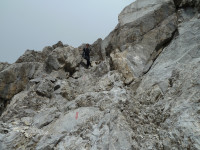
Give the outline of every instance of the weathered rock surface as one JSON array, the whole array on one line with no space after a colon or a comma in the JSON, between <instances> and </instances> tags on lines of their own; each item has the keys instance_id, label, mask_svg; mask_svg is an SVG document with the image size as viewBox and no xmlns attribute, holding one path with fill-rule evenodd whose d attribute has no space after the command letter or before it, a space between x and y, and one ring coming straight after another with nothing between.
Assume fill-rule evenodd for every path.
<instances>
[{"instance_id":1,"label":"weathered rock surface","mask_svg":"<svg viewBox=\"0 0 200 150\"><path fill-rule=\"evenodd\" d=\"M125 8L119 15L119 24L111 34L103 40L99 39L92 45L91 57L94 66L86 70L82 64L81 50L59 43L53 47L45 47L42 52L27 52L21 58L21 62L10 65L1 64L0 79L0 114L0 149L4 150L25 149L48 150L52 149L59 150L99 150L183 150L187 149L200 150L200 134L199 125L200 119L199 115L200 110L200 23L197 0L176 1L168 0L138 0Z\"/></svg>"},{"instance_id":2,"label":"weathered rock surface","mask_svg":"<svg viewBox=\"0 0 200 150\"><path fill-rule=\"evenodd\" d=\"M0 88L0 98L3 99L11 99L14 95L23 90L30 79L33 79L36 73L40 67L42 65L39 63L22 63L20 64L13 64L8 67L2 71L0 73L0 83L1 81Z\"/></svg>"},{"instance_id":3,"label":"weathered rock surface","mask_svg":"<svg viewBox=\"0 0 200 150\"><path fill-rule=\"evenodd\" d=\"M10 66L10 64L6 62L4 63L5 62L0 62L0 72L6 68Z\"/></svg>"},{"instance_id":4,"label":"weathered rock surface","mask_svg":"<svg viewBox=\"0 0 200 150\"><path fill-rule=\"evenodd\" d=\"M107 56L112 55L111 57L113 61L114 68L120 68L119 70L120 70L126 79L125 82L127 84L131 83L133 80L137 80L141 76L148 71L153 62L156 58L158 54L162 51L162 47L168 42L169 42L176 30L177 26L177 19L173 2L169 0L165 1L153 0L147 2L143 0L141 1L137 1L124 9L119 16L119 24L116 28L102 43L102 52L106 53ZM116 47L118 52L116 54ZM122 70L121 68L126 67Z\"/></svg>"},{"instance_id":5,"label":"weathered rock surface","mask_svg":"<svg viewBox=\"0 0 200 150\"><path fill-rule=\"evenodd\" d=\"M40 69L42 68L42 64L38 63L23 63L19 64L13 64L8 67L7 68L0 72L0 115L4 109L11 98L16 94L25 89L26 86L30 79L34 78L37 74Z\"/></svg>"},{"instance_id":6,"label":"weathered rock surface","mask_svg":"<svg viewBox=\"0 0 200 150\"><path fill-rule=\"evenodd\" d=\"M74 48L69 46L67 47L62 47L64 48L59 47L53 50L52 53L49 54L47 59L45 63L46 63L46 70L49 72L53 71L51 70L56 70L63 69L71 74L73 74L75 71L76 67L80 64L81 60L81 56L80 51L76 48Z\"/></svg>"},{"instance_id":7,"label":"weathered rock surface","mask_svg":"<svg viewBox=\"0 0 200 150\"><path fill-rule=\"evenodd\" d=\"M130 122L135 133L143 137L140 147L144 149L150 147L153 149L199 149L199 129L198 124L199 120L198 113L199 106L198 105L198 101L200 98L198 81L200 69L199 65L200 61L199 48L200 33L199 31L200 19L194 18L188 22L180 23L178 29L179 35L167 46L154 63L150 70L143 78L135 93L134 99L138 101L138 104L123 104L126 110L129 108L129 112L135 113L135 110L139 109L137 113L137 120L134 115ZM125 116L132 116L127 113Z\"/></svg>"}]
</instances>

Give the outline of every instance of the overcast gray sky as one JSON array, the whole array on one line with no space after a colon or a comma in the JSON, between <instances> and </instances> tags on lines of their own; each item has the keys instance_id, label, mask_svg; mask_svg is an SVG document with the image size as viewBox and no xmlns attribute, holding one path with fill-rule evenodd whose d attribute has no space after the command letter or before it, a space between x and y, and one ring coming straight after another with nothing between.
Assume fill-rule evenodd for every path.
<instances>
[{"instance_id":1,"label":"overcast gray sky","mask_svg":"<svg viewBox=\"0 0 200 150\"><path fill-rule=\"evenodd\" d=\"M42 50L46 46L50 46L61 40L64 44L68 44L72 46L77 47L83 43L93 43L96 39L100 38L104 39L114 28L118 22L118 15L122 10L126 6L135 0L0 0L0 51L1 53L0 58L0 62L5 62L14 63L20 55L21 56L27 49L36 50Z\"/></svg>"}]
</instances>

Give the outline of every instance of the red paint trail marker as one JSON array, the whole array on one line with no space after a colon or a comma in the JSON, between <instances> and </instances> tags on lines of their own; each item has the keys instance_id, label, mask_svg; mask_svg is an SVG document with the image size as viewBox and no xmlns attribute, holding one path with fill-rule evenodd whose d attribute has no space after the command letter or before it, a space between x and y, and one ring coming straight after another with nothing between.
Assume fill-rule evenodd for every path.
<instances>
[{"instance_id":1,"label":"red paint trail marker","mask_svg":"<svg viewBox=\"0 0 200 150\"><path fill-rule=\"evenodd\" d=\"M87 79L86 78L85 74L83 77L83 80Z\"/></svg>"},{"instance_id":2,"label":"red paint trail marker","mask_svg":"<svg viewBox=\"0 0 200 150\"><path fill-rule=\"evenodd\" d=\"M78 117L78 112L76 112L76 117L75 117L77 121Z\"/></svg>"}]
</instances>

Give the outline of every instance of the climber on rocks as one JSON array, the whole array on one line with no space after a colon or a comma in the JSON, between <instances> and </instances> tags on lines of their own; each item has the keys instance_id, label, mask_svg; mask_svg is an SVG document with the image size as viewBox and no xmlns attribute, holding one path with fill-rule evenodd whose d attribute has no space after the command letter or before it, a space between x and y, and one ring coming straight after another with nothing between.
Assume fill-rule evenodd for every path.
<instances>
[{"instance_id":1,"label":"climber on rocks","mask_svg":"<svg viewBox=\"0 0 200 150\"><path fill-rule=\"evenodd\" d=\"M91 51L89 47L89 44L86 44L86 47L84 48L83 49L82 57L87 60L87 67L88 69L90 65L91 67L90 58L90 51Z\"/></svg>"}]
</instances>

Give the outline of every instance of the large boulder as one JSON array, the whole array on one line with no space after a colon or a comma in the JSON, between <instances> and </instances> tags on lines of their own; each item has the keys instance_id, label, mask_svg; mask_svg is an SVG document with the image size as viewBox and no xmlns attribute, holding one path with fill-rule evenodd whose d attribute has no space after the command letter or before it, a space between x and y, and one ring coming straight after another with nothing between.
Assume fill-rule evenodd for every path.
<instances>
[{"instance_id":1,"label":"large boulder","mask_svg":"<svg viewBox=\"0 0 200 150\"><path fill-rule=\"evenodd\" d=\"M76 67L80 64L81 60L81 56L80 51L76 48L74 48L69 46L67 47L62 47L64 48L59 47L53 50L52 53L50 53L45 63L46 65L46 69L49 73L50 72L54 70L64 69L65 71L70 73L72 75L75 71Z\"/></svg>"},{"instance_id":2,"label":"large boulder","mask_svg":"<svg viewBox=\"0 0 200 150\"><path fill-rule=\"evenodd\" d=\"M124 78L125 78L124 83L126 84L130 84L135 78L133 73L128 63L129 63L126 57L127 55L127 51L121 52L117 49L113 52L112 52L110 56L111 56L114 68L115 69L122 73Z\"/></svg>"},{"instance_id":3,"label":"large boulder","mask_svg":"<svg viewBox=\"0 0 200 150\"><path fill-rule=\"evenodd\" d=\"M22 63L18 64L13 64L4 70L0 72L0 98L3 99L11 99L14 95L23 90L30 79L34 78L34 76L36 72L39 68L42 65L39 63Z\"/></svg>"}]
</instances>

